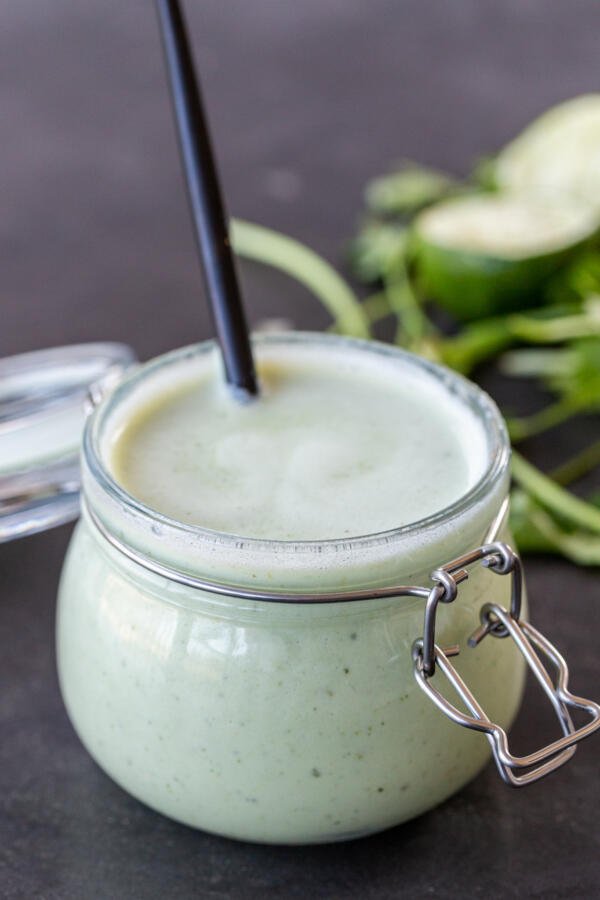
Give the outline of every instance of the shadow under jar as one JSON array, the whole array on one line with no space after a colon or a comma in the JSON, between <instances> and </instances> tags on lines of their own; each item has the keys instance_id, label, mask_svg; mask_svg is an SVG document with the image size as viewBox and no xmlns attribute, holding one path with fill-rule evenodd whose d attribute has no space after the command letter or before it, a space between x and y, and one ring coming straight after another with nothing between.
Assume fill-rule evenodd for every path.
<instances>
[{"instance_id":1,"label":"shadow under jar","mask_svg":"<svg viewBox=\"0 0 600 900\"><path fill-rule=\"evenodd\" d=\"M391 347L330 336L293 334L256 339L257 360L295 359L309 367L321 358L354 372L376 368L388 378L412 379L416 391L425 384L457 413L450 418L476 463L468 489L451 504L407 525L373 535L317 541L281 541L239 537L175 521L149 508L118 485L110 465L115 436L153 398L215 364L216 349L212 342L174 352L140 367L100 404L87 421L83 450L83 511L69 550L61 582L58 618L58 664L62 693L73 724L91 755L118 784L153 808L181 822L233 838L274 843L314 843L355 838L398 824L440 803L474 777L491 756L488 740L446 719L424 693L415 675L414 642L424 634L424 609L431 600L431 571L491 540L509 540L506 523L509 451L505 429L495 405L481 390L459 376ZM465 650L485 602L511 606L511 581L477 565L453 579L461 586L454 602L440 602L434 624L437 647L460 646L454 668L472 688L488 718L504 730L511 724L521 700L525 663L514 641L487 639ZM435 479L423 489L436 492Z\"/></svg>"}]
</instances>

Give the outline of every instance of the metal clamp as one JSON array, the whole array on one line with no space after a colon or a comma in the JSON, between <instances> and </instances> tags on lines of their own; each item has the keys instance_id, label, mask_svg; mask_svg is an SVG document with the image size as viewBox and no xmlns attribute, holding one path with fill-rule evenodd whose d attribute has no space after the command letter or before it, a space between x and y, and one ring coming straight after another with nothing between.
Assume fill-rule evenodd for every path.
<instances>
[{"instance_id":1,"label":"metal clamp","mask_svg":"<svg viewBox=\"0 0 600 900\"><path fill-rule=\"evenodd\" d=\"M435 654L434 649L436 616L438 604L453 602L457 595L459 585L468 578L468 568L479 561L496 574L502 575L511 574L511 616L517 620L520 615L522 599L522 572L520 558L509 546L499 541L483 545L434 571L431 576L435 583L430 592L426 604L424 626L422 655L424 672L430 677L435 671ZM486 632L493 629L495 637L506 637L508 632L499 622L486 626ZM477 642L484 636L483 632Z\"/></svg>"},{"instance_id":2,"label":"metal clamp","mask_svg":"<svg viewBox=\"0 0 600 900\"><path fill-rule=\"evenodd\" d=\"M413 644L414 675L419 686L445 715L459 725L485 734L491 746L496 764L502 778L509 785L519 787L536 781L558 768L572 757L578 743L600 727L600 705L572 694L568 689L568 668L564 659L555 647L529 623L520 620L522 577L520 558L508 545L498 542L484 545L436 570L431 576L436 583L430 592L426 606L423 638ZM510 612L497 604L486 603L481 610L481 623L468 640L469 646L475 647L489 634L497 638L512 637L528 665L551 703L564 736L528 756L518 757L509 752L507 733L497 724L490 720L464 681L450 662L449 657L459 654L458 646L445 651L435 644L435 618L438 602L452 602L457 596L459 584L468 577L467 568L478 561L497 574L511 574L512 587ZM438 666L465 704L470 714L460 711L444 697L430 681ZM579 709L589 713L590 719L586 725L575 729L569 709ZM555 682L550 676L539 654L549 661L556 670Z\"/></svg>"}]
</instances>

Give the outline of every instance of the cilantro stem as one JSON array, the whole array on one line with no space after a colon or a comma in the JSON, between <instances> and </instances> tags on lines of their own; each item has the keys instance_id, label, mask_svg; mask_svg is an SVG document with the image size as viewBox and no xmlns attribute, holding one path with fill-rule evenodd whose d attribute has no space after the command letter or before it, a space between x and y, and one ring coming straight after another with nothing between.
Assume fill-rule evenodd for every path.
<instances>
[{"instance_id":1,"label":"cilantro stem","mask_svg":"<svg viewBox=\"0 0 600 900\"><path fill-rule=\"evenodd\" d=\"M448 366L464 374L469 374L476 366L506 349L514 343L514 339L507 327L505 319L494 317L467 325L457 336L441 339L438 347L441 358Z\"/></svg>"},{"instance_id":2,"label":"cilantro stem","mask_svg":"<svg viewBox=\"0 0 600 900\"><path fill-rule=\"evenodd\" d=\"M542 349L532 349L528 348L509 351L502 356L499 363L499 367L502 373L512 377L539 378L554 377L558 375L568 375L573 363L573 354L571 350L562 348Z\"/></svg>"},{"instance_id":3,"label":"cilantro stem","mask_svg":"<svg viewBox=\"0 0 600 900\"><path fill-rule=\"evenodd\" d=\"M231 235L233 248L239 256L277 268L303 284L322 302L334 320L337 330L345 334L368 339L371 335L369 321L359 301L348 285L329 263L303 244L287 236L262 226L234 218L231 223Z\"/></svg>"},{"instance_id":4,"label":"cilantro stem","mask_svg":"<svg viewBox=\"0 0 600 900\"><path fill-rule=\"evenodd\" d=\"M569 397L548 405L538 412L528 416L507 419L507 424L510 436L513 442L518 442L541 433L566 421L579 411L580 406Z\"/></svg>"},{"instance_id":5,"label":"cilantro stem","mask_svg":"<svg viewBox=\"0 0 600 900\"><path fill-rule=\"evenodd\" d=\"M380 292L369 296L362 302L362 308L370 323L374 324L386 318L392 314L389 302L389 298L385 292Z\"/></svg>"},{"instance_id":6,"label":"cilantro stem","mask_svg":"<svg viewBox=\"0 0 600 900\"><path fill-rule=\"evenodd\" d=\"M577 338L587 337L600 334L600 317L596 314L583 314L562 316L544 320L519 314L513 314L507 318L508 328L514 338L530 343L558 343Z\"/></svg>"},{"instance_id":7,"label":"cilantro stem","mask_svg":"<svg viewBox=\"0 0 600 900\"><path fill-rule=\"evenodd\" d=\"M600 540L598 535L579 530L568 532L561 528L549 513L536 503L519 491L515 492L514 501L517 506L526 506L526 516L510 515L516 541L521 552L530 553L554 553L558 552L578 565L600 565Z\"/></svg>"},{"instance_id":8,"label":"cilantro stem","mask_svg":"<svg viewBox=\"0 0 600 900\"><path fill-rule=\"evenodd\" d=\"M395 337L395 343L418 352L422 340L434 330L433 326L413 289L407 267L405 258L401 256L394 259L390 264L384 276L384 292L388 300L390 309L397 319L397 327Z\"/></svg>"},{"instance_id":9,"label":"cilantro stem","mask_svg":"<svg viewBox=\"0 0 600 900\"><path fill-rule=\"evenodd\" d=\"M579 479L595 468L600 465L600 439L593 443L555 469L550 473L550 477L560 485L565 486Z\"/></svg>"},{"instance_id":10,"label":"cilantro stem","mask_svg":"<svg viewBox=\"0 0 600 900\"><path fill-rule=\"evenodd\" d=\"M550 511L572 522L576 527L589 530L595 534L600 534L600 509L572 494L525 460L519 453L513 450L512 461L512 474L515 481L536 500Z\"/></svg>"}]
</instances>

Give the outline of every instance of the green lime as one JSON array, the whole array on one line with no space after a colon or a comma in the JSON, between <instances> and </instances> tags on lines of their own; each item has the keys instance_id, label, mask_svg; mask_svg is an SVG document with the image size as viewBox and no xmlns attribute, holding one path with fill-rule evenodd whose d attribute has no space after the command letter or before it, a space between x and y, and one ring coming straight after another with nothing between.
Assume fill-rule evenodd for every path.
<instances>
[{"instance_id":1,"label":"green lime","mask_svg":"<svg viewBox=\"0 0 600 900\"><path fill-rule=\"evenodd\" d=\"M590 94L577 97L551 108L534 121L498 155L494 167L494 182L502 191L527 192L558 199L565 195L593 208L600 214L600 94Z\"/></svg>"},{"instance_id":2,"label":"green lime","mask_svg":"<svg viewBox=\"0 0 600 900\"><path fill-rule=\"evenodd\" d=\"M501 194L479 194L444 201L428 208L414 220L411 241L416 277L422 292L461 320L480 318L530 305L543 282L569 260L576 251L596 234L598 221L595 213L587 207L568 201L558 204L532 197Z\"/></svg>"}]
</instances>

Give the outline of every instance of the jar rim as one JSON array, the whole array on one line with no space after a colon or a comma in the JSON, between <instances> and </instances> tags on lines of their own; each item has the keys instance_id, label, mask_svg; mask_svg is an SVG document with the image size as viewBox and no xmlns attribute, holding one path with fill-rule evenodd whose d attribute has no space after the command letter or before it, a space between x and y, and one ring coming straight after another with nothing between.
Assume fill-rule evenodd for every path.
<instances>
[{"instance_id":1,"label":"jar rim","mask_svg":"<svg viewBox=\"0 0 600 900\"><path fill-rule=\"evenodd\" d=\"M288 332L279 334L264 334L253 336L252 341L256 346L309 344L342 348L404 361L425 373L467 406L484 430L488 445L488 463L478 480L463 494L450 504L420 519L395 528L369 534L317 540L283 540L248 537L181 522L155 510L131 495L116 481L104 461L101 446L101 435L104 422L144 379L166 367L213 352L217 344L212 340L178 349L150 360L129 374L87 420L83 440L83 458L93 480L104 493L132 516L150 528L158 526L168 535L177 536L218 546L222 550L232 549L239 552L242 547L250 552L292 553L360 550L412 536L456 518L483 499L506 474L510 458L510 448L505 424L495 403L483 390L460 374L397 347L379 342L315 332Z\"/></svg>"}]
</instances>

